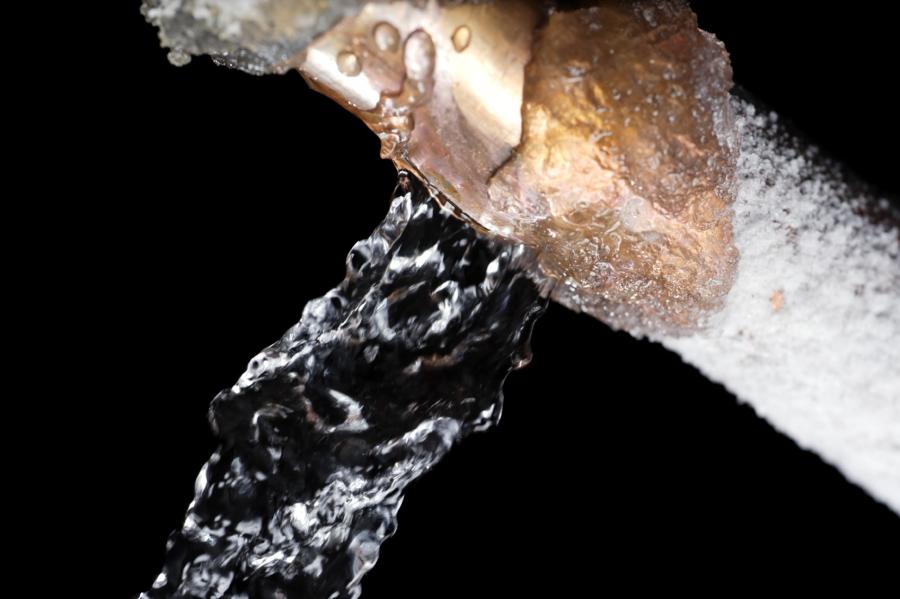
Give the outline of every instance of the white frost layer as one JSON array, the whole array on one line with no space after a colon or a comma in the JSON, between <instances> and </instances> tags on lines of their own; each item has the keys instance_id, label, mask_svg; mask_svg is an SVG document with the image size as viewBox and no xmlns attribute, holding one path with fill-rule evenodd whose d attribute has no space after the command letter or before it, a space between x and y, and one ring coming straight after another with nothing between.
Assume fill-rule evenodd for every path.
<instances>
[{"instance_id":1,"label":"white frost layer","mask_svg":"<svg viewBox=\"0 0 900 599\"><path fill-rule=\"evenodd\" d=\"M739 270L725 310L716 316L704 332L687 338L665 338L660 341L755 408L756 412L805 448L813 450L878 499L900 512L900 263L897 230L876 226L853 211L864 202L812 161L776 141L775 115L761 115L749 104L738 102L743 141L738 170L739 184L734 223L735 240L741 254Z\"/></svg>"}]
</instances>

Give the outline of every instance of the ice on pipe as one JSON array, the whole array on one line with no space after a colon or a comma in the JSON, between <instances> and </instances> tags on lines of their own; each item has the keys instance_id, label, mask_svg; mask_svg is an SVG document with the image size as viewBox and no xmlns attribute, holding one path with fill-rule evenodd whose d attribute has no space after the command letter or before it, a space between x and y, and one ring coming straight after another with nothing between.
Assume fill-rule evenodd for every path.
<instances>
[{"instance_id":1,"label":"ice on pipe","mask_svg":"<svg viewBox=\"0 0 900 599\"><path fill-rule=\"evenodd\" d=\"M355 0L145 0L141 9L148 20L158 28L161 46L169 49L169 60L178 67L187 64L193 56L209 54L219 63L255 74L286 71L292 58L300 54L313 38L333 25L341 18L358 9L363 2Z\"/></svg>"},{"instance_id":2,"label":"ice on pipe","mask_svg":"<svg viewBox=\"0 0 900 599\"><path fill-rule=\"evenodd\" d=\"M706 329L688 337L659 337L660 341L753 407L762 416L805 448L814 451L876 497L900 513L900 244L895 207L841 181L838 168L786 135L774 114L758 111L751 103L735 99L742 135L733 230L740 258L735 281L723 311L711 319Z\"/></svg>"},{"instance_id":3,"label":"ice on pipe","mask_svg":"<svg viewBox=\"0 0 900 599\"><path fill-rule=\"evenodd\" d=\"M730 101L732 73L725 47L712 35L701 30L688 4L676 1L606 1L584 9L552 13L536 33L531 58L525 70L522 138L514 153L491 178L487 192L488 202L475 218L508 225L514 238L540 248L541 273L559 283L553 288L553 299L574 310L588 313L613 327L639 334L659 330L689 332L720 307L730 287L737 255L732 242L731 217L738 138Z\"/></svg>"}]
</instances>

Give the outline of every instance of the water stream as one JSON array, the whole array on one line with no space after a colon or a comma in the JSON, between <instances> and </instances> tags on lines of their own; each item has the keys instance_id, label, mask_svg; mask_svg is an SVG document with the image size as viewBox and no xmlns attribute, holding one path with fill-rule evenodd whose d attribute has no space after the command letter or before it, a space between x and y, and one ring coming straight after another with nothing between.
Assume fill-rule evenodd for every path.
<instances>
[{"instance_id":1,"label":"water stream","mask_svg":"<svg viewBox=\"0 0 900 599\"><path fill-rule=\"evenodd\" d=\"M533 266L533 255L525 247L486 238L431 199L418 182L403 175L385 220L368 239L357 243L347 257L347 277L338 287L305 305L301 321L253 359L237 383L214 398L208 417L221 444L200 472L183 526L170 537L164 569L141 599L184 598L276 599L357 597L361 579L377 560L381 543L394 533L405 486L434 466L459 439L497 423L502 409L502 385L509 371L528 363L531 326L546 306L537 286L525 273Z\"/></svg>"}]
</instances>

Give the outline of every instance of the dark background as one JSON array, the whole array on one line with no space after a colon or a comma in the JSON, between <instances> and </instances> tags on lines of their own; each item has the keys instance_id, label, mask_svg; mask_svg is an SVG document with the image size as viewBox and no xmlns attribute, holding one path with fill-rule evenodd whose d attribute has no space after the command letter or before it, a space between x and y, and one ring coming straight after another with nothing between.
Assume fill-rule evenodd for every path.
<instances>
[{"instance_id":1,"label":"dark background","mask_svg":"<svg viewBox=\"0 0 900 599\"><path fill-rule=\"evenodd\" d=\"M149 586L160 568L167 534L181 524L198 470L216 445L205 418L209 399L236 380L250 358L296 321L305 302L334 286L343 276L345 253L382 219L395 181L394 167L378 158L378 141L362 124L305 86L298 74L257 78L197 60L183 69L170 66L134 0L107 5L101 52L86 41L82 52L99 52L81 78L56 89L55 100L72 111L72 121L44 151L64 154L66 166L35 185L64 182L74 195L57 214L70 222L52 286L65 299L51 317L66 324L87 367L82 383L69 386L73 402L83 394L96 430L82 436L96 450L82 491L98 514L92 538L103 543L104 596L127 597ZM397 536L385 543L378 566L363 580L367 599L414 597L577 596L619 588L689 591L706 588L725 595L746 585L810 587L824 583L896 583L900 561L900 518L785 437L673 354L553 305L534 330L532 365L509 376L503 423L455 448L443 463L409 489ZM855 3L834 10L823 3L693 2L702 27L717 34L730 50L737 80L864 179L896 195L896 147L900 126L893 89L900 55L888 3Z\"/></svg>"}]
</instances>

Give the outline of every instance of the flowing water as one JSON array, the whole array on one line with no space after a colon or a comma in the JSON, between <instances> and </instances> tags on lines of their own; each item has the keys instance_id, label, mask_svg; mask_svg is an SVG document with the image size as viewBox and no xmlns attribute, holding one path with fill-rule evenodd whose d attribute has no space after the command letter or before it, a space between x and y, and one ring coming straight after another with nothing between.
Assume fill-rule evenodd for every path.
<instances>
[{"instance_id":1,"label":"flowing water","mask_svg":"<svg viewBox=\"0 0 900 599\"><path fill-rule=\"evenodd\" d=\"M546 306L538 287L526 274L535 257L523 246L487 239L429 197L417 181L403 177L386 219L369 238L356 244L347 258L347 277L337 288L306 305L301 320L278 341L255 357L237 383L213 399L209 420L221 444L201 470L183 527L171 535L163 571L141 599L184 598L276 599L357 597L362 576L376 563L381 543L394 533L405 486L435 465L460 438L498 422L502 406L502 385L509 371L528 363L531 326Z\"/></svg>"}]
</instances>

